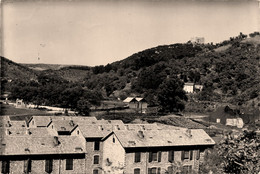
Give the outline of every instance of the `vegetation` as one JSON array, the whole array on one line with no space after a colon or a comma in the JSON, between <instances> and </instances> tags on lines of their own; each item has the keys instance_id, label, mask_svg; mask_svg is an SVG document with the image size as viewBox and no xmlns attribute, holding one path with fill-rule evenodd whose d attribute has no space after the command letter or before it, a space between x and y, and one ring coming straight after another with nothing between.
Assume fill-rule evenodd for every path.
<instances>
[{"instance_id":1,"label":"vegetation","mask_svg":"<svg viewBox=\"0 0 260 174\"><path fill-rule=\"evenodd\" d=\"M259 162L260 154L260 136L254 131L244 131L243 133L237 134L228 133L222 141L214 147L214 149L208 153L205 157L206 158L204 163L200 169L200 173L208 173L210 170L214 173L233 173L237 174L258 173L260 172L260 160Z\"/></svg>"},{"instance_id":2,"label":"vegetation","mask_svg":"<svg viewBox=\"0 0 260 174\"><path fill-rule=\"evenodd\" d=\"M193 103L204 102L224 102L242 106L252 102L256 107L259 102L259 89L260 77L252 74L258 74L260 54L260 43L256 40L260 39L260 34L256 32L251 34L249 39L242 33L235 37L217 44L193 44L189 42L182 44L165 45L152 48L134 54L123 60L109 64L92 67L76 66L69 66L58 69L52 69L41 71L35 71L14 63L4 58L0 60L5 62L5 72L1 79L2 84L1 91L12 91L12 99L19 98L24 98L26 102L43 103L51 105L59 105L76 109L78 104L74 101L81 99L86 100L91 104L96 100L112 98L119 98L123 99L131 95L144 97L152 107L161 105L162 111L183 110L186 104L186 98L181 90L183 84L178 81L187 82L192 82L203 85L203 90L195 94L189 99L188 110L192 109ZM167 79L170 78L178 84L171 90L177 92L176 97L165 105L165 101L162 100L163 88L167 86ZM85 95L81 96L85 92L89 94L93 92L95 95L90 97ZM14 81L9 82L10 79Z\"/></svg>"}]
</instances>

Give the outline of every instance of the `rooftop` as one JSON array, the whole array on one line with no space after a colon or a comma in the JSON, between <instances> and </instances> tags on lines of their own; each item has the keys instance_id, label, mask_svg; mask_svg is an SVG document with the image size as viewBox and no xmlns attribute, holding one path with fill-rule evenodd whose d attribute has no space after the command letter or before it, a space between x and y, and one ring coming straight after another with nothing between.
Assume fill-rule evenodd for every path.
<instances>
[{"instance_id":1,"label":"rooftop","mask_svg":"<svg viewBox=\"0 0 260 174\"><path fill-rule=\"evenodd\" d=\"M129 131L125 130L119 131L114 131L114 133L118 138L124 148L141 147L151 147L172 146L184 146L205 145L214 145L215 143L214 141L204 130L200 129L183 129L179 130L161 130L139 131Z\"/></svg>"}]
</instances>

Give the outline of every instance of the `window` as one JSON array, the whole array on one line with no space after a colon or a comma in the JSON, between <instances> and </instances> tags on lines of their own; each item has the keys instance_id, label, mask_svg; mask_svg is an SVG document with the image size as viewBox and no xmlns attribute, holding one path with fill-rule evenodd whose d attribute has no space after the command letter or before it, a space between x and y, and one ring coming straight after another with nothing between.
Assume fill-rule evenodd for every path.
<instances>
[{"instance_id":1,"label":"window","mask_svg":"<svg viewBox=\"0 0 260 174\"><path fill-rule=\"evenodd\" d=\"M135 163L140 162L141 162L141 152L135 152Z\"/></svg>"},{"instance_id":2,"label":"window","mask_svg":"<svg viewBox=\"0 0 260 174\"><path fill-rule=\"evenodd\" d=\"M94 150L99 151L100 149L100 142L99 141L95 141L94 144Z\"/></svg>"},{"instance_id":3,"label":"window","mask_svg":"<svg viewBox=\"0 0 260 174\"><path fill-rule=\"evenodd\" d=\"M45 172L47 173L51 173L53 169L53 160L51 159L46 159L45 162Z\"/></svg>"},{"instance_id":4,"label":"window","mask_svg":"<svg viewBox=\"0 0 260 174\"><path fill-rule=\"evenodd\" d=\"M200 158L200 150L197 150L196 159L199 160Z\"/></svg>"},{"instance_id":5,"label":"window","mask_svg":"<svg viewBox=\"0 0 260 174\"><path fill-rule=\"evenodd\" d=\"M151 168L148 168L148 174L157 174L157 172L159 168L158 169L155 167Z\"/></svg>"},{"instance_id":6,"label":"window","mask_svg":"<svg viewBox=\"0 0 260 174\"><path fill-rule=\"evenodd\" d=\"M66 159L66 170L73 170L73 159Z\"/></svg>"},{"instance_id":7,"label":"window","mask_svg":"<svg viewBox=\"0 0 260 174\"><path fill-rule=\"evenodd\" d=\"M170 166L167 168L167 172L169 172L166 174L173 174L173 168L174 167Z\"/></svg>"},{"instance_id":8,"label":"window","mask_svg":"<svg viewBox=\"0 0 260 174\"><path fill-rule=\"evenodd\" d=\"M188 159L192 160L193 156L193 151L185 150L186 151L182 151L182 155L181 156L182 160L187 159Z\"/></svg>"},{"instance_id":9,"label":"window","mask_svg":"<svg viewBox=\"0 0 260 174\"><path fill-rule=\"evenodd\" d=\"M98 174L99 173L98 169L94 169L93 172L93 174Z\"/></svg>"},{"instance_id":10,"label":"window","mask_svg":"<svg viewBox=\"0 0 260 174\"><path fill-rule=\"evenodd\" d=\"M31 161L32 163L31 159L28 159L24 161L24 173L27 174L30 172L31 172Z\"/></svg>"},{"instance_id":11,"label":"window","mask_svg":"<svg viewBox=\"0 0 260 174\"><path fill-rule=\"evenodd\" d=\"M141 174L140 171L140 170L141 169L137 168L135 169L134 170L134 174Z\"/></svg>"},{"instance_id":12,"label":"window","mask_svg":"<svg viewBox=\"0 0 260 174\"><path fill-rule=\"evenodd\" d=\"M192 166L190 165L188 166L184 166L183 169L183 174L188 174L192 172Z\"/></svg>"},{"instance_id":13,"label":"window","mask_svg":"<svg viewBox=\"0 0 260 174\"><path fill-rule=\"evenodd\" d=\"M161 151L157 152L149 152L149 162L156 161L161 162Z\"/></svg>"},{"instance_id":14,"label":"window","mask_svg":"<svg viewBox=\"0 0 260 174\"><path fill-rule=\"evenodd\" d=\"M168 153L168 160L169 162L173 162L174 160L174 151L172 150L171 149Z\"/></svg>"},{"instance_id":15,"label":"window","mask_svg":"<svg viewBox=\"0 0 260 174\"><path fill-rule=\"evenodd\" d=\"M2 162L2 173L4 174L8 174L9 173L10 165L10 161L9 160L5 160L3 161Z\"/></svg>"},{"instance_id":16,"label":"window","mask_svg":"<svg viewBox=\"0 0 260 174\"><path fill-rule=\"evenodd\" d=\"M99 155L95 155L94 158L94 164L99 164Z\"/></svg>"},{"instance_id":17,"label":"window","mask_svg":"<svg viewBox=\"0 0 260 174\"><path fill-rule=\"evenodd\" d=\"M113 136L113 143L115 143L115 138Z\"/></svg>"}]
</instances>

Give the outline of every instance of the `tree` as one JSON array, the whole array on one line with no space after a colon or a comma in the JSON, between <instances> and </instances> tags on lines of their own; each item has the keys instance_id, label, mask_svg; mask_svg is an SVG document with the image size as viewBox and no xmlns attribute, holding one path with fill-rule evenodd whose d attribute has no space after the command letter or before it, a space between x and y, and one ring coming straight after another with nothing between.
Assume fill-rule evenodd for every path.
<instances>
[{"instance_id":1,"label":"tree","mask_svg":"<svg viewBox=\"0 0 260 174\"><path fill-rule=\"evenodd\" d=\"M90 111L90 105L91 107L90 103L86 100L87 99L81 98L77 103L76 111L81 115L89 115Z\"/></svg>"},{"instance_id":2,"label":"tree","mask_svg":"<svg viewBox=\"0 0 260 174\"><path fill-rule=\"evenodd\" d=\"M162 111L170 112L177 111L181 111L185 109L184 101L187 101L187 97L183 89L183 82L182 82L176 77L170 77L172 78L168 78L159 86L158 95L157 93L158 101Z\"/></svg>"}]
</instances>

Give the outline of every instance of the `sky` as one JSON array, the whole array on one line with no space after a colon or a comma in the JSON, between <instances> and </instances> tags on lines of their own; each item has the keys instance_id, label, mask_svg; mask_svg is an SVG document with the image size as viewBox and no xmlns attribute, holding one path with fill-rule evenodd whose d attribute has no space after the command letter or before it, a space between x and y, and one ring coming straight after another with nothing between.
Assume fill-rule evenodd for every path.
<instances>
[{"instance_id":1,"label":"sky","mask_svg":"<svg viewBox=\"0 0 260 174\"><path fill-rule=\"evenodd\" d=\"M204 37L206 42L212 42L217 43L237 35L241 32L248 34L259 30L259 9L256 1L182 1L160 0L113 0L61 1L22 1L5 1L2 5L2 46L1 55L18 63L42 63L53 64L86 65L91 66L102 65L123 59L139 51L160 45L164 45L178 43L185 43L193 37Z\"/></svg>"}]
</instances>

